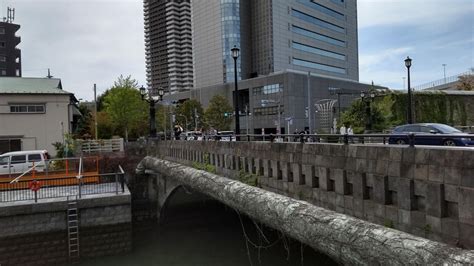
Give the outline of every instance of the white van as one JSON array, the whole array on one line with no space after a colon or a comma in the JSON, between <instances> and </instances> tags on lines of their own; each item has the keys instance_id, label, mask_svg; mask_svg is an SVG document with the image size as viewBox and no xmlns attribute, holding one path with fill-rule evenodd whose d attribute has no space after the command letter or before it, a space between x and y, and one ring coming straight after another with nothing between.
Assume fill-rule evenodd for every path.
<instances>
[{"instance_id":1,"label":"white van","mask_svg":"<svg viewBox=\"0 0 474 266\"><path fill-rule=\"evenodd\" d=\"M20 174L24 172L33 166L33 164L37 165L36 171L43 172L46 166L45 162L49 157L47 150L32 150L30 151L21 151L11 152L5 153L0 155L0 175L7 174Z\"/></svg>"},{"instance_id":2,"label":"white van","mask_svg":"<svg viewBox=\"0 0 474 266\"><path fill-rule=\"evenodd\" d=\"M219 136L220 141L236 141L236 137L234 136L234 132L232 131L220 131L216 134Z\"/></svg>"},{"instance_id":3,"label":"white van","mask_svg":"<svg viewBox=\"0 0 474 266\"><path fill-rule=\"evenodd\" d=\"M201 140L203 139L202 132L198 131L187 131L189 132L185 132L185 140Z\"/></svg>"}]
</instances>

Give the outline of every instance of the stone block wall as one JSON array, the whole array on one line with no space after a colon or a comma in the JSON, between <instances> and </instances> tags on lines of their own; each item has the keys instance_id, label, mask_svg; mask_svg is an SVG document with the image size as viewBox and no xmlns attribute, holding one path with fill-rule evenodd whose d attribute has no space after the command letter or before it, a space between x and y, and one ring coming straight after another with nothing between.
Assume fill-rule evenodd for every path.
<instances>
[{"instance_id":1,"label":"stone block wall","mask_svg":"<svg viewBox=\"0 0 474 266\"><path fill-rule=\"evenodd\" d=\"M267 190L310 202L316 205L372 222L427 238L470 249L474 249L474 150L470 149L437 147L416 147L377 145L351 145L312 143L224 142L180 141L162 141L149 146L147 151L149 155L189 165L195 162L215 165L218 174L237 179L243 174L257 176L261 187Z\"/></svg>"},{"instance_id":2,"label":"stone block wall","mask_svg":"<svg viewBox=\"0 0 474 266\"><path fill-rule=\"evenodd\" d=\"M67 224L67 202L65 198L58 198L35 203L31 201L3 203L0 207L0 265L64 265L69 263ZM130 194L128 193L117 195L88 195L78 200L79 216L80 257L84 258L123 253L131 250L132 232Z\"/></svg>"}]
</instances>

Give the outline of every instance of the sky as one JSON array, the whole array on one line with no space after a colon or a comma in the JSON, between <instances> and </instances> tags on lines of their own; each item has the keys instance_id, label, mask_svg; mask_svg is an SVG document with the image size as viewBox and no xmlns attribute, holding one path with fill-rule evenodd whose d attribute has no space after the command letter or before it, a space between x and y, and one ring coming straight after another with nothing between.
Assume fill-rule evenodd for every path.
<instances>
[{"instance_id":1,"label":"sky","mask_svg":"<svg viewBox=\"0 0 474 266\"><path fill-rule=\"evenodd\" d=\"M0 13L4 18L8 6L15 8L16 14L14 23L22 25L17 34L21 39L23 77L39 77L46 76L49 67L53 76L61 78L64 89L74 93L78 99L93 100L93 83L97 84L98 95L110 87L121 74L125 76L131 75L141 85L145 85L145 69L143 11L142 0L0 0ZM474 0L358 0L359 70L360 81L382 85L395 89L404 89L404 78L406 74L404 59L408 56L413 59L411 70L411 87L444 78L444 63L447 77L467 71L474 66Z\"/></svg>"}]
</instances>

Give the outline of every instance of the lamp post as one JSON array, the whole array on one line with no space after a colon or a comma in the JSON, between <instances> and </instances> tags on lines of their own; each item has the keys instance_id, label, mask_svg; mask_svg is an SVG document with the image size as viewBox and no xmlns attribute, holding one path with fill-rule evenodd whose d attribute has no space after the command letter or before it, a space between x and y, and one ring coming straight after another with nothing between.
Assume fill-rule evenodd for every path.
<instances>
[{"instance_id":1,"label":"lamp post","mask_svg":"<svg viewBox=\"0 0 474 266\"><path fill-rule=\"evenodd\" d=\"M403 61L405 61L405 65L407 69L407 75L408 93L408 109L407 122L408 124L412 124L413 123L412 108L411 90L410 81L410 68L412 63L412 59L410 59L407 55L407 58Z\"/></svg>"},{"instance_id":2,"label":"lamp post","mask_svg":"<svg viewBox=\"0 0 474 266\"><path fill-rule=\"evenodd\" d=\"M444 71L444 82L446 85L446 68L447 64L442 64Z\"/></svg>"},{"instance_id":3,"label":"lamp post","mask_svg":"<svg viewBox=\"0 0 474 266\"><path fill-rule=\"evenodd\" d=\"M155 104L160 101L162 101L163 96L165 91L161 88L158 89L158 98L153 98L156 97L152 95L152 92L149 88L148 93L147 93L146 89L142 86L141 85L140 90L141 99L149 103L149 137L152 138L156 138L157 136L156 128L155 113Z\"/></svg>"},{"instance_id":4,"label":"lamp post","mask_svg":"<svg viewBox=\"0 0 474 266\"><path fill-rule=\"evenodd\" d=\"M239 139L238 135L240 135L240 124L238 100L238 92L237 71L237 60L239 56L240 49L235 46L231 49L231 53L234 60L234 84L235 82L234 94L235 116L235 134L237 135L236 140L239 141Z\"/></svg>"},{"instance_id":5,"label":"lamp post","mask_svg":"<svg viewBox=\"0 0 474 266\"><path fill-rule=\"evenodd\" d=\"M361 92L361 98L364 103L365 101L366 107L365 105L366 117L366 124L365 129L366 127L366 132L370 132L372 129L372 123L371 106L371 102L373 101L375 97L375 93L371 92Z\"/></svg>"}]
</instances>

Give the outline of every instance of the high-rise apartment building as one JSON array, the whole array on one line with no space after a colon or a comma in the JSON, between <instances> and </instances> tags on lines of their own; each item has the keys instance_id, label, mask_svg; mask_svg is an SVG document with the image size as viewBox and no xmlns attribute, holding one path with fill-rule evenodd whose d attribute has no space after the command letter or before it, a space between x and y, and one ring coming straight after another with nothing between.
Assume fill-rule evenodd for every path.
<instances>
[{"instance_id":1,"label":"high-rise apartment building","mask_svg":"<svg viewBox=\"0 0 474 266\"><path fill-rule=\"evenodd\" d=\"M188 90L193 87L192 37L191 36L191 11L190 0L171 1L163 0L144 0L145 34L146 67L147 69L147 87L156 90L162 87L166 92L173 93Z\"/></svg>"},{"instance_id":2,"label":"high-rise apartment building","mask_svg":"<svg viewBox=\"0 0 474 266\"><path fill-rule=\"evenodd\" d=\"M21 42L21 38L18 36L16 36L16 32L19 30L20 26L12 23L14 14L14 9L8 9L9 14L8 18L4 18L4 22L0 22L0 76L17 77L22 77L21 58L21 50L16 47Z\"/></svg>"},{"instance_id":3,"label":"high-rise apartment building","mask_svg":"<svg viewBox=\"0 0 474 266\"><path fill-rule=\"evenodd\" d=\"M238 79L245 79L290 69L297 70L358 81L357 0L213 0L199 1L192 1L193 56L194 70L194 86L198 88L228 82L233 82L234 62L229 50L236 45L241 51L237 67Z\"/></svg>"}]
</instances>

